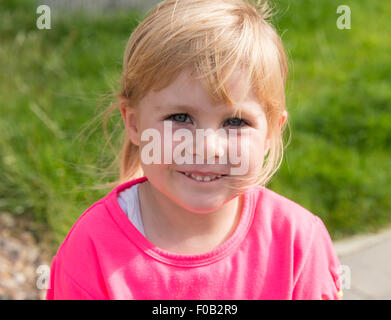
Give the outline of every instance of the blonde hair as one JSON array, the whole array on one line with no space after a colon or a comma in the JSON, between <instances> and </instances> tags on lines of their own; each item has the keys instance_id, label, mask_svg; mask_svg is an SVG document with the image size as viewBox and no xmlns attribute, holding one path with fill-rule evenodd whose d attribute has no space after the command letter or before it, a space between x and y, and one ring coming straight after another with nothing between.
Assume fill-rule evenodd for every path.
<instances>
[{"instance_id":1,"label":"blonde hair","mask_svg":"<svg viewBox=\"0 0 391 320\"><path fill-rule=\"evenodd\" d=\"M160 90L172 83L184 68L190 67L197 72L198 78L214 102L221 102L234 105L224 85L237 68L244 68L249 71L245 80L246 87L253 91L263 106L269 127L268 135L271 139L270 149L255 179L250 184L265 185L280 166L283 154L283 133L286 123L281 127L277 124L285 108L285 88L288 69L286 55L281 41L276 31L266 20L271 17L271 11L266 1L222 0L169 0L160 2L135 29L128 40L123 59L123 68L120 91L116 93L117 103L112 105L107 109L104 120L105 131L109 113L121 107L119 101L126 101L126 108L134 108L150 89ZM119 179L104 186L115 186L135 178L143 176L138 149L124 134L122 148L114 162L119 168Z\"/></svg>"}]
</instances>

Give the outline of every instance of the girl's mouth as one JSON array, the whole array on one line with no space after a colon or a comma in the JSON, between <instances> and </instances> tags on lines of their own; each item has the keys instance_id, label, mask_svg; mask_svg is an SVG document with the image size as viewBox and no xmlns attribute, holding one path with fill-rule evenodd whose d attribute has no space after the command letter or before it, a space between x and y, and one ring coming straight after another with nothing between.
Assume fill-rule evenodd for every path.
<instances>
[{"instance_id":1,"label":"girl's mouth","mask_svg":"<svg viewBox=\"0 0 391 320\"><path fill-rule=\"evenodd\" d=\"M219 174L205 173L185 172L177 171L180 173L193 180L200 182L210 182L218 180L227 175L225 174Z\"/></svg>"}]
</instances>

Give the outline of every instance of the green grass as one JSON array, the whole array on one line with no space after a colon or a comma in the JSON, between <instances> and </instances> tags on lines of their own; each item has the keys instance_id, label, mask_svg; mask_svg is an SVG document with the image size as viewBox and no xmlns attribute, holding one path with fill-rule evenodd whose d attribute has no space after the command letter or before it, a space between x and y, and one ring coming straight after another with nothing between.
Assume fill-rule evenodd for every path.
<instances>
[{"instance_id":1,"label":"green grass","mask_svg":"<svg viewBox=\"0 0 391 320\"><path fill-rule=\"evenodd\" d=\"M47 224L54 233L57 244L61 241L77 217L90 205L104 195L107 191L94 191L85 189L97 183L96 176L98 170L108 164L112 155L109 148L105 145L105 139L100 127L96 122L79 137L79 134L99 111L98 105L102 106L102 96L112 92L121 72L122 56L126 41L140 14L127 12L108 14L98 19L81 14L68 16L64 14L52 20L52 30L38 30L35 26L36 6L28 1L7 1L0 3L0 30L1 34L0 57L1 108L0 129L0 210L6 210L21 215L25 215Z\"/></svg>"},{"instance_id":2,"label":"green grass","mask_svg":"<svg viewBox=\"0 0 391 320\"><path fill-rule=\"evenodd\" d=\"M338 1L322 0L276 1L277 16L273 19L288 51L291 71L287 90L287 104L290 117L291 141L286 150L282 166L268 187L297 202L322 218L334 238L354 233L375 230L391 222L391 93L390 86L391 62L389 58L391 42L386 40L391 31L391 2L378 0L344 1L352 10L352 30L339 30L336 26ZM96 184L99 171L112 160L113 154L106 144L101 125L96 123L78 136L89 122L103 107L101 98L116 89L121 72L123 51L130 33L142 18L140 13L121 11L93 17L81 13L70 15L63 13L54 16L51 30L38 30L35 25L36 7L32 1L0 1L0 109L0 210L6 210L18 215L26 215L47 225L53 231L57 245L61 242L73 223L86 208L106 194L108 190L89 190L88 187ZM120 119L113 117L112 124Z\"/></svg>"}]
</instances>

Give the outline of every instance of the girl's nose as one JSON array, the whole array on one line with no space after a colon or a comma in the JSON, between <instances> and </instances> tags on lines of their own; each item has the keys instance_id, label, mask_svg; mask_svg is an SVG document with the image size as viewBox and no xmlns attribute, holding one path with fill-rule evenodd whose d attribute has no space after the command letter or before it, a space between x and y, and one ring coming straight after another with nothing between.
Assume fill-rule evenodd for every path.
<instances>
[{"instance_id":1,"label":"girl's nose","mask_svg":"<svg viewBox=\"0 0 391 320\"><path fill-rule=\"evenodd\" d=\"M196 132L195 147L195 154L197 158L197 163L215 163L215 158L222 158L226 153L225 149L227 145L226 140L226 136L220 132L212 129L207 129L205 130L201 130Z\"/></svg>"}]
</instances>

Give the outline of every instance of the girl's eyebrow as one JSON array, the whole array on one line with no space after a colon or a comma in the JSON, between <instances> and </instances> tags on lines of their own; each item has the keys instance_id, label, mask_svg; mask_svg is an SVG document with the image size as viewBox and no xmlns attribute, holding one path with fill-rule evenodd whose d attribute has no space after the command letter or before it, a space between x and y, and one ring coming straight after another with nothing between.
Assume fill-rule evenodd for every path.
<instances>
[{"instance_id":1,"label":"girl's eyebrow","mask_svg":"<svg viewBox=\"0 0 391 320\"><path fill-rule=\"evenodd\" d=\"M155 107L157 111L167 111L167 109L171 109L183 111L188 112L197 113L199 112L199 108L197 107L185 104L160 104Z\"/></svg>"}]
</instances>

